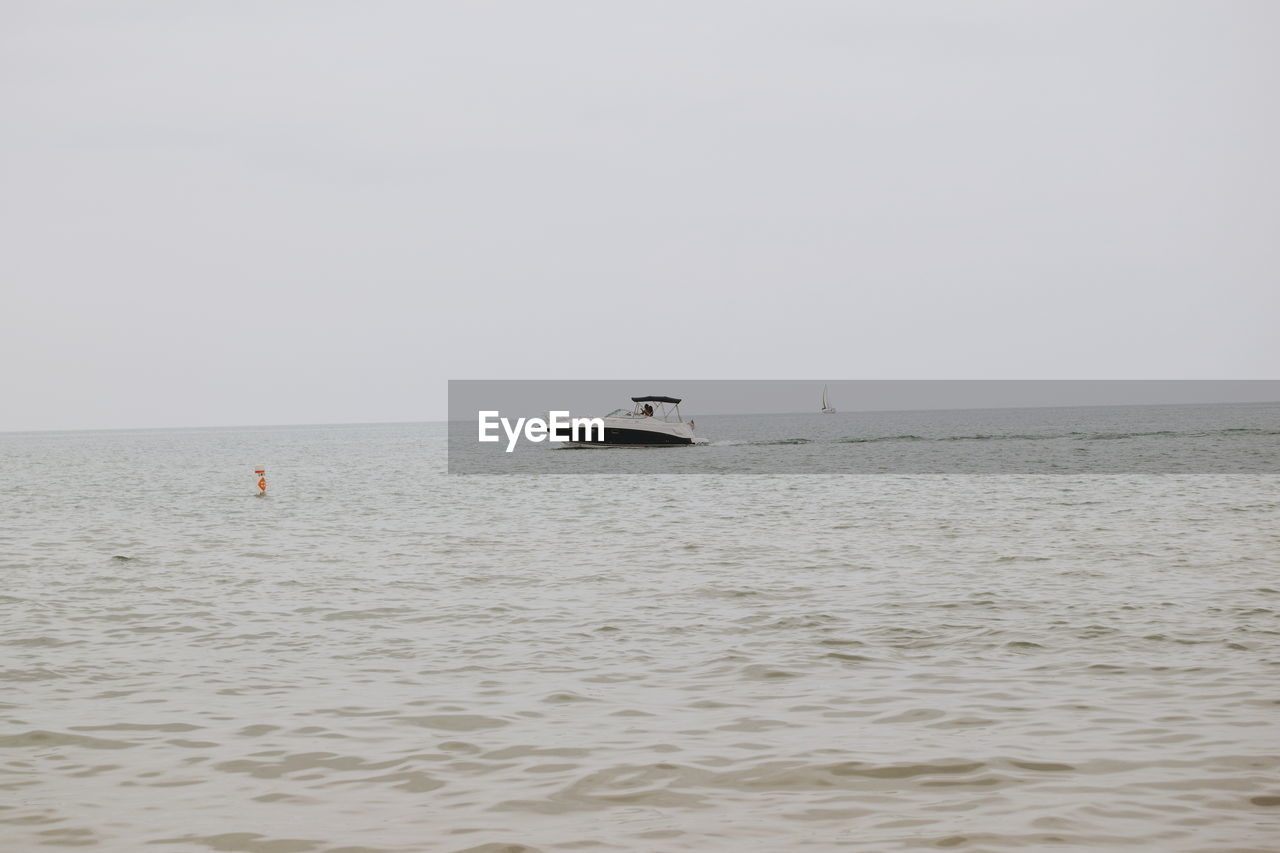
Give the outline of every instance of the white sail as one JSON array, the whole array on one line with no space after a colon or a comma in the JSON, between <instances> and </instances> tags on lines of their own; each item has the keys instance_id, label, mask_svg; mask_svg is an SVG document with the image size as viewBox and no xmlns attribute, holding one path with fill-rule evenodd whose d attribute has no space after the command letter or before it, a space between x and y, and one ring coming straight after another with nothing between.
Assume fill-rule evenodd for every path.
<instances>
[{"instance_id":1,"label":"white sail","mask_svg":"<svg viewBox=\"0 0 1280 853\"><path fill-rule=\"evenodd\" d=\"M828 398L828 388L826 384L824 387L822 397L822 404L821 413L834 413L837 411L829 405Z\"/></svg>"}]
</instances>

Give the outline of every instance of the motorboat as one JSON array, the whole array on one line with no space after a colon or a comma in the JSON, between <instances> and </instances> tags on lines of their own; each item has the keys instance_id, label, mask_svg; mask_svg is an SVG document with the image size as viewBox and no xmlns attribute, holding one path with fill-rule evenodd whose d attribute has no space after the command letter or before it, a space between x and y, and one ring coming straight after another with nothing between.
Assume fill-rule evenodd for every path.
<instances>
[{"instance_id":1,"label":"motorboat","mask_svg":"<svg viewBox=\"0 0 1280 853\"><path fill-rule=\"evenodd\" d=\"M603 440L597 440L598 430L587 432L593 440L574 442L572 446L657 446L707 444L709 440L695 436L695 421L684 421L679 410L680 398L652 395L632 397L633 407L617 409L602 417L604 429Z\"/></svg>"}]
</instances>

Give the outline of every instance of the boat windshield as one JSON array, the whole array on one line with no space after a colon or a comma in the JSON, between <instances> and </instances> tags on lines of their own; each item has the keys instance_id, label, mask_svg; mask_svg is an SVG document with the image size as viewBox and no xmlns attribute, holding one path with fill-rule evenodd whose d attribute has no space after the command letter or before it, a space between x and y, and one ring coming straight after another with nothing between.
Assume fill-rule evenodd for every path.
<instances>
[{"instance_id":1,"label":"boat windshield","mask_svg":"<svg viewBox=\"0 0 1280 853\"><path fill-rule=\"evenodd\" d=\"M656 409L650 404L646 413L646 403L637 403L634 409L615 409L604 417L613 418L640 419L651 418L655 420L669 422L678 422L682 420L677 406L659 403Z\"/></svg>"}]
</instances>

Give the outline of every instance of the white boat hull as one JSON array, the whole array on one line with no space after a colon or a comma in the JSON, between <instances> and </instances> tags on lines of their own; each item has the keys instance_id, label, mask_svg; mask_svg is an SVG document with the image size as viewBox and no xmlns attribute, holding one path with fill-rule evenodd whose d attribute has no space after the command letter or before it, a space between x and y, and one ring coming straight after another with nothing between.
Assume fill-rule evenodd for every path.
<instances>
[{"instance_id":1,"label":"white boat hull","mask_svg":"<svg viewBox=\"0 0 1280 853\"><path fill-rule=\"evenodd\" d=\"M667 421L651 418L607 417L602 419L604 424L604 439L585 442L573 442L569 446L582 447L619 446L668 446L706 444L707 440L695 436L693 428L688 423L679 421Z\"/></svg>"}]
</instances>

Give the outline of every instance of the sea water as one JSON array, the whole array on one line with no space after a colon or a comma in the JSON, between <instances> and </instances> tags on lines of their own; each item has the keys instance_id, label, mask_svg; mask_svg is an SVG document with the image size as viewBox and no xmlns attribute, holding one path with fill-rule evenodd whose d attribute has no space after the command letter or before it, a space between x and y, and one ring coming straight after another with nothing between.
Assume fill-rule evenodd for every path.
<instances>
[{"instance_id":1,"label":"sea water","mask_svg":"<svg viewBox=\"0 0 1280 853\"><path fill-rule=\"evenodd\" d=\"M1211 412L1191 407L1155 429L1115 429L1116 412L1075 411L1066 427L1022 415L1019 457L1099 446L1136 460L1233 451L1223 471L1082 473L916 472L913 447L986 446L990 414L965 427L918 412L873 428L858 414L697 419L712 446L654 451L561 450L522 455L523 472L507 476L447 475L445 424L0 435L0 850L212 851L518 851L1043 850L1264 851L1280 846L1280 486L1275 408ZM884 474L803 474L859 447L897 454ZM255 496L257 466L267 467L268 495Z\"/></svg>"}]
</instances>

